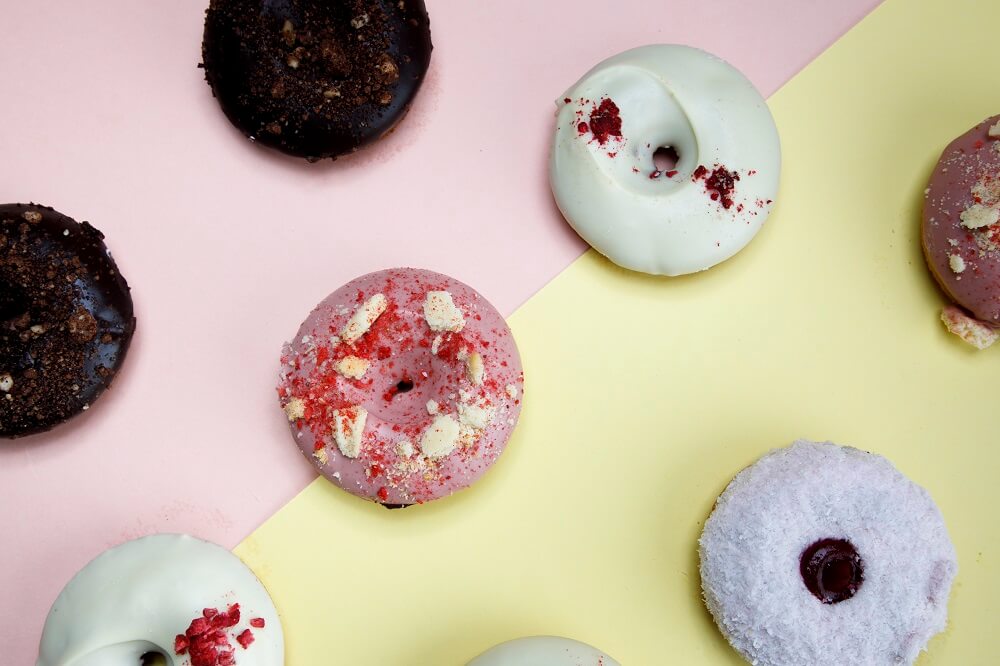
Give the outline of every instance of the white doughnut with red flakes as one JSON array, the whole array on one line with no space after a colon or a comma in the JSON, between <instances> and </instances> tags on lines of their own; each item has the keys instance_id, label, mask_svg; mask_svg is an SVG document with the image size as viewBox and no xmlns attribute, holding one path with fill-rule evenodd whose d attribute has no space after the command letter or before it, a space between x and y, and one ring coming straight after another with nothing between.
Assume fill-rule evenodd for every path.
<instances>
[{"instance_id":1,"label":"white doughnut with red flakes","mask_svg":"<svg viewBox=\"0 0 1000 666\"><path fill-rule=\"evenodd\" d=\"M519 417L524 378L516 344L502 316L475 290L452 278L425 270L402 268L376 272L357 278L325 298L309 316L283 352L279 397L299 448L325 477L354 495L388 505L408 505L440 498L472 484L501 455Z\"/></svg>"},{"instance_id":2,"label":"white doughnut with red flakes","mask_svg":"<svg viewBox=\"0 0 1000 666\"><path fill-rule=\"evenodd\" d=\"M104 552L83 568L69 581L53 604L44 627L36 666L138 666L146 655L159 654L176 666L281 666L285 663L283 634L277 612L265 588L241 560L224 548L186 535L159 534L130 541Z\"/></svg>"},{"instance_id":3,"label":"white doughnut with red flakes","mask_svg":"<svg viewBox=\"0 0 1000 666\"><path fill-rule=\"evenodd\" d=\"M763 98L740 72L719 58L698 49L676 45L650 45L626 51L598 64L560 97L549 167L550 184L557 204L570 225L597 250L624 268L653 274L678 275L705 270L733 256L751 241L768 216L779 186L780 146L774 121ZM676 166L661 171L653 156L661 148L673 148L678 158Z\"/></svg>"}]
</instances>

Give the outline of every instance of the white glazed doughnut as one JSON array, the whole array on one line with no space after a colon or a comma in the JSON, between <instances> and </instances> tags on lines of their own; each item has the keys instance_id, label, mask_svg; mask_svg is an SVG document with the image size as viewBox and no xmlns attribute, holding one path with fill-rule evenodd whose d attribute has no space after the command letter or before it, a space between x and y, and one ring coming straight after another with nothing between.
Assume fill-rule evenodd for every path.
<instances>
[{"instance_id":1,"label":"white glazed doughnut","mask_svg":"<svg viewBox=\"0 0 1000 666\"><path fill-rule=\"evenodd\" d=\"M77 573L61 592L50 610L42 635L37 666L137 666L148 652L162 654L168 666L281 666L284 662L283 634L276 610L262 584L235 555L216 545L183 535L155 535L134 540L104 552Z\"/></svg>"},{"instance_id":2,"label":"white glazed doughnut","mask_svg":"<svg viewBox=\"0 0 1000 666\"><path fill-rule=\"evenodd\" d=\"M700 539L701 579L706 603L724 636L749 662L763 666L806 664L817 666L865 666L912 663L931 637L945 627L949 592L957 567L956 555L937 506L926 491L905 477L884 457L833 444L801 441L771 452L737 475L719 498Z\"/></svg>"},{"instance_id":3,"label":"white glazed doughnut","mask_svg":"<svg viewBox=\"0 0 1000 666\"><path fill-rule=\"evenodd\" d=\"M622 267L653 274L680 275L707 269L731 257L749 243L765 221L777 192L780 168L780 145L773 119L762 96L740 72L722 60L698 49L678 45L652 45L629 50L599 63L560 98L550 162L550 182L557 204L570 224L594 248ZM679 157L676 167L664 172L656 168L653 156L658 148L673 148Z\"/></svg>"},{"instance_id":4,"label":"white glazed doughnut","mask_svg":"<svg viewBox=\"0 0 1000 666\"><path fill-rule=\"evenodd\" d=\"M536 636L511 640L494 647L470 661L468 666L620 666L618 662L593 647L571 639L548 636Z\"/></svg>"}]
</instances>

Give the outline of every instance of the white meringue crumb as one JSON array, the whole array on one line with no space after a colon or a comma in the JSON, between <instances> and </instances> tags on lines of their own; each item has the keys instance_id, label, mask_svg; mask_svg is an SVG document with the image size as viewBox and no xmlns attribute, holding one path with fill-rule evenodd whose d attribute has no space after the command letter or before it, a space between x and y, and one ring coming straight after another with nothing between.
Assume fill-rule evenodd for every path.
<instances>
[{"instance_id":1,"label":"white meringue crumb","mask_svg":"<svg viewBox=\"0 0 1000 666\"><path fill-rule=\"evenodd\" d=\"M384 313L388 306L388 302L385 296L380 293L374 295L362 304L354 313L341 332L340 337L345 343L352 344L365 334L379 317Z\"/></svg>"},{"instance_id":2,"label":"white meringue crumb","mask_svg":"<svg viewBox=\"0 0 1000 666\"><path fill-rule=\"evenodd\" d=\"M447 331L452 332L459 332L465 327L465 321L462 312L455 306L451 293L446 291L431 291L427 293L423 307L425 319L432 331L439 332Z\"/></svg>"}]
</instances>

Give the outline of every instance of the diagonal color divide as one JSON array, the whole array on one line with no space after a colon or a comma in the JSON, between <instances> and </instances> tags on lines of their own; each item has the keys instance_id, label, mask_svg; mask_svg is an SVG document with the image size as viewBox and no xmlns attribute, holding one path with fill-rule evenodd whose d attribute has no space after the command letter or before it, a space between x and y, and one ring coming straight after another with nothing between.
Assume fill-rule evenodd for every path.
<instances>
[{"instance_id":1,"label":"diagonal color divide","mask_svg":"<svg viewBox=\"0 0 1000 666\"><path fill-rule=\"evenodd\" d=\"M187 532L232 547L314 480L314 470L291 443L273 392L279 348L309 310L333 288L360 274L393 265L427 266L471 283L506 314L581 255L584 247L555 211L543 174L554 96L591 64L613 52L652 41L695 43L736 63L768 94L855 23L878 0L673 0L669 2L585 0L430 1L436 49L428 80L405 122L386 140L342 162L307 165L252 146L225 120L198 67L205 0L162 2L102 0L99 11L77 0L3 3L0 76L12 93L0 109L0 201L42 200L100 227L135 293L139 326L129 360L100 406L52 433L0 445L0 572L0 663L32 664L46 611L64 583L94 555L129 538L161 531Z\"/></svg>"},{"instance_id":2,"label":"diagonal color divide","mask_svg":"<svg viewBox=\"0 0 1000 666\"><path fill-rule=\"evenodd\" d=\"M936 319L941 300L922 264L916 229L924 181L945 142L1000 108L988 56L1000 19L1000 6L985 3L890 0L770 99L784 143L785 175L779 207L756 241L737 258L706 274L667 281L619 271L591 251L515 313L511 321L523 352L528 380L523 420L504 458L475 489L437 504L394 513L356 501L319 479L236 548L272 591L285 620L289 663L322 663L333 654L346 663L392 665L456 665L493 643L522 634L566 634L599 645L625 664L742 664L721 638L700 603L695 541L715 498L732 476L770 448L801 437L831 440L884 454L931 493L942 508L961 559L947 632L934 640L920 664L986 664L999 601L997 504L1000 452L993 444L999 353L974 353L946 334ZM616 335L620 321L630 322L628 334Z\"/></svg>"}]
</instances>

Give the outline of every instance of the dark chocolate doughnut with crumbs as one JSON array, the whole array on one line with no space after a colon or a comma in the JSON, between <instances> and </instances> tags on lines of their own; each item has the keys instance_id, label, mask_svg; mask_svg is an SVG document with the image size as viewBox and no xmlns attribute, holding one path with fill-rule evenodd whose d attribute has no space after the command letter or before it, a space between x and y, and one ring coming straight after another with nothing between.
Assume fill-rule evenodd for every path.
<instances>
[{"instance_id":1,"label":"dark chocolate doughnut with crumbs","mask_svg":"<svg viewBox=\"0 0 1000 666\"><path fill-rule=\"evenodd\" d=\"M208 82L228 119L252 140L291 155L315 160L349 154L387 134L403 118L424 80L432 51L429 20L423 0L211 0L206 16L203 44L203 65Z\"/></svg>"},{"instance_id":2,"label":"dark chocolate doughnut with crumbs","mask_svg":"<svg viewBox=\"0 0 1000 666\"><path fill-rule=\"evenodd\" d=\"M133 307L128 285L103 243L103 234L86 222L80 223L50 208L32 204L0 204L0 438L12 438L45 431L88 409L111 383L124 360L135 326Z\"/></svg>"}]
</instances>

